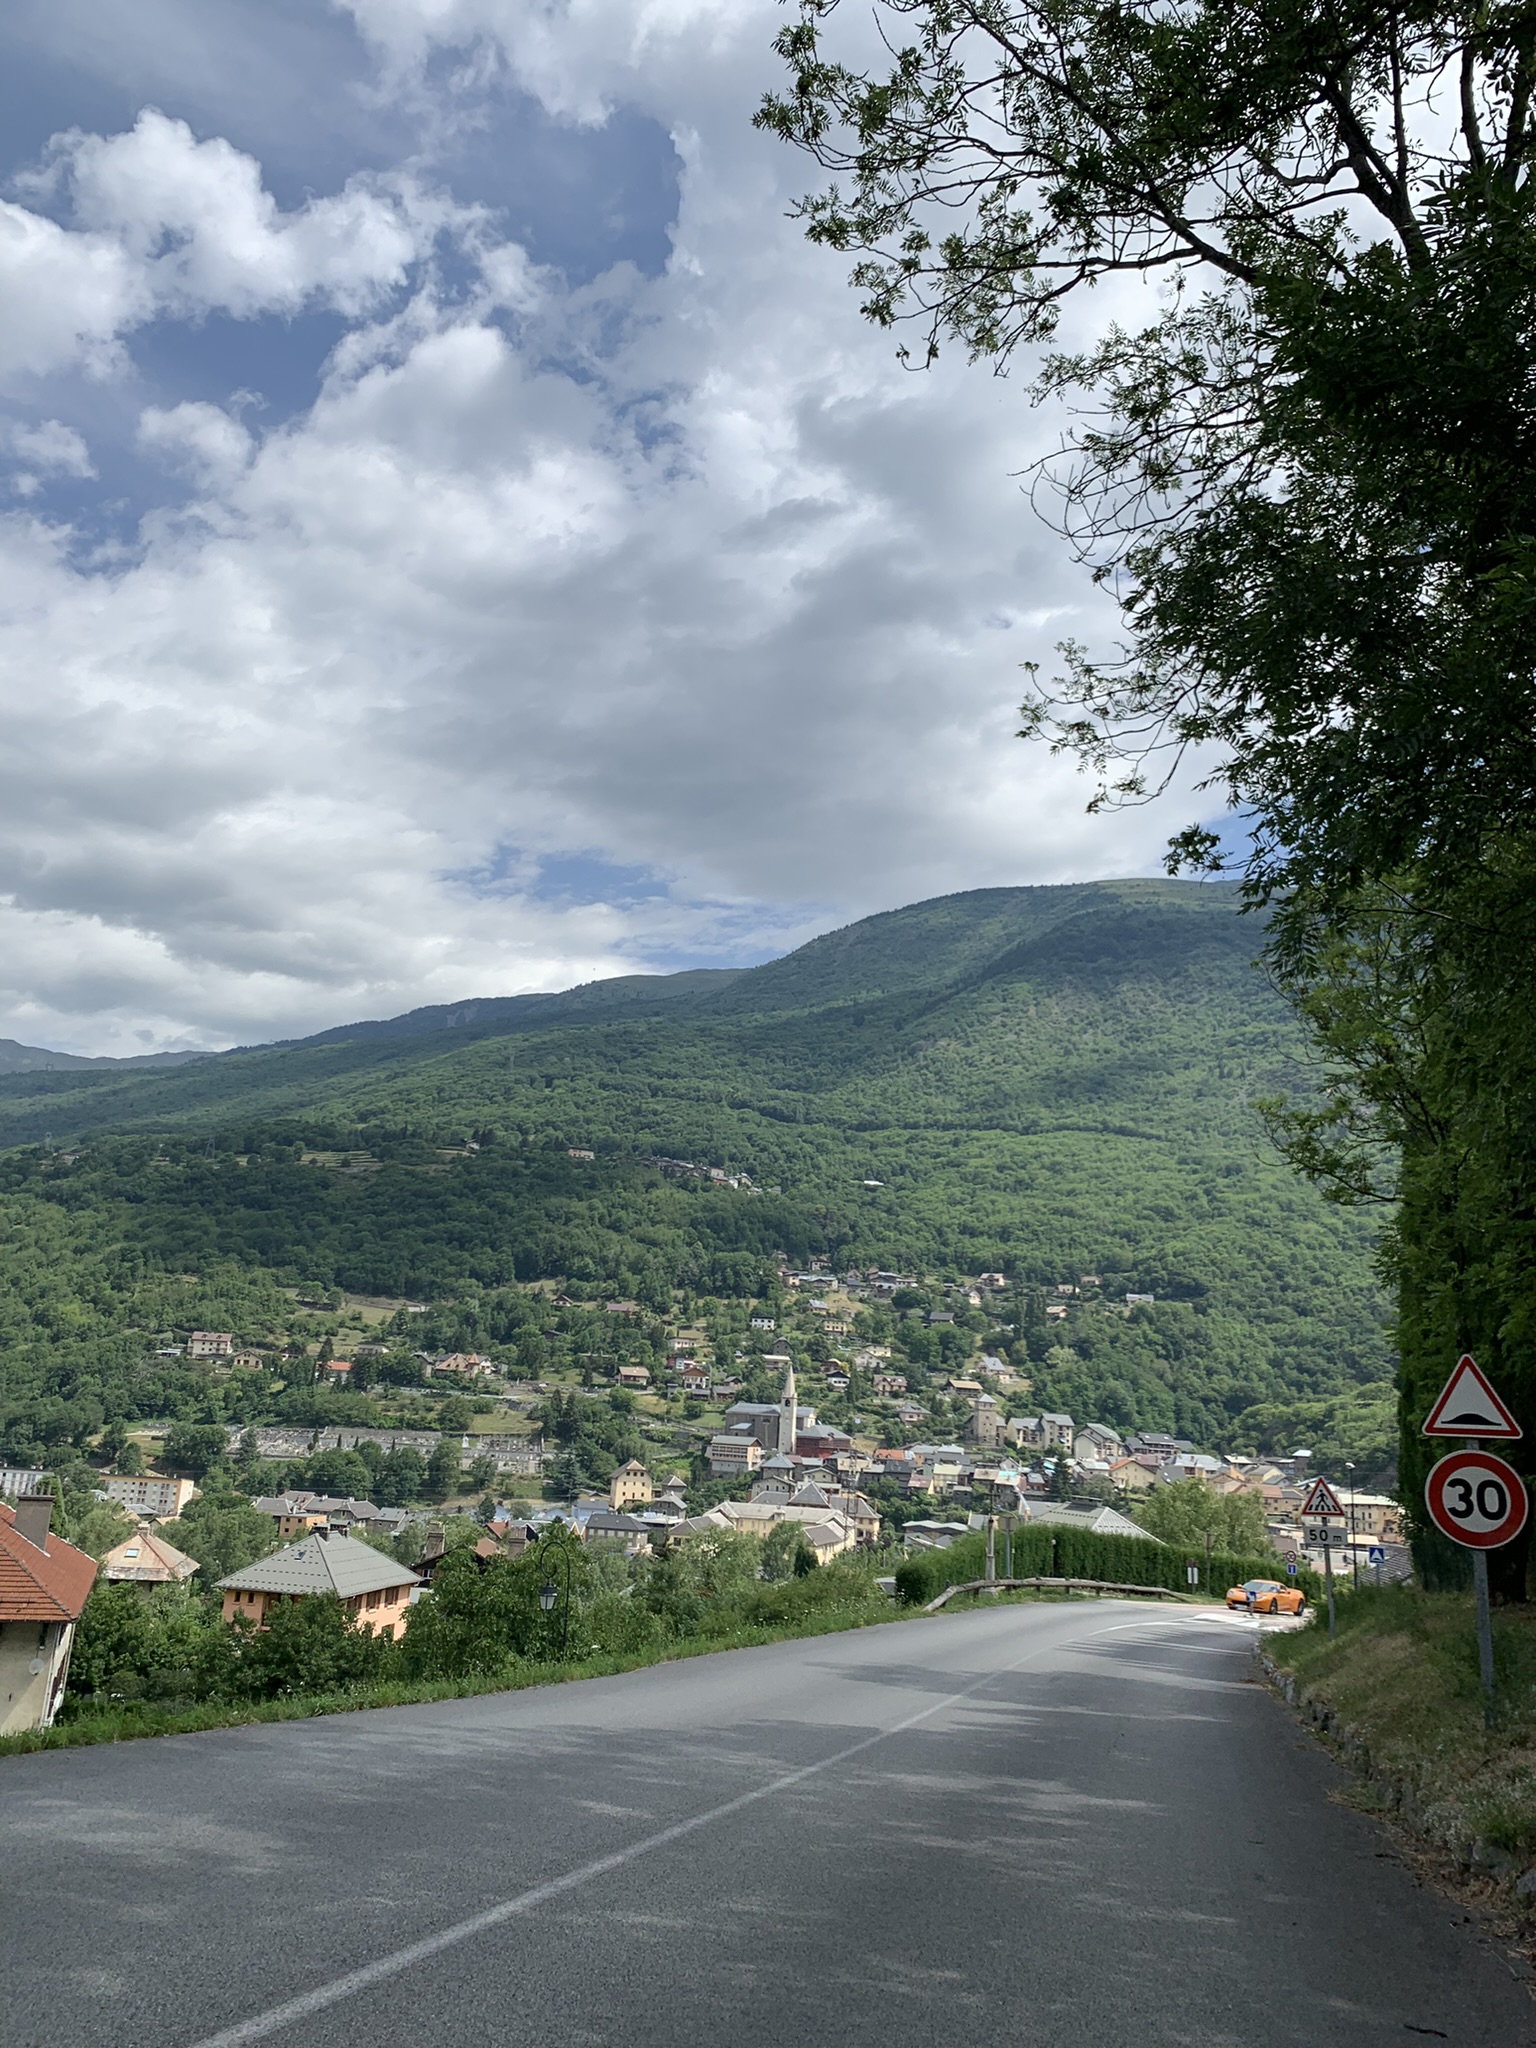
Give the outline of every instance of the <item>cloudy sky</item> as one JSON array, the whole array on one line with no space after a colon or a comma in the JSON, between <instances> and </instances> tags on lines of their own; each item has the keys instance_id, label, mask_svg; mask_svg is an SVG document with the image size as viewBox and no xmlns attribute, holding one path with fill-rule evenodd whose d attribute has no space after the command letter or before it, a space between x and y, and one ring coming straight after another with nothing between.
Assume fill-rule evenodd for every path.
<instances>
[{"instance_id":1,"label":"cloudy sky","mask_svg":"<svg viewBox=\"0 0 1536 2048\"><path fill-rule=\"evenodd\" d=\"M955 361L914 376L858 317L841 260L808 247L784 214L810 167L749 126L760 93L777 82L772 0L25 0L0 14L0 291L0 1036L95 1053L251 1042L464 995L559 987L611 972L757 960L866 912L969 887L1150 871L1188 805L1089 821L1081 778L1011 739L1023 662L1112 629L1061 544L1031 516L1017 474L1060 429L1011 385Z\"/></svg>"}]
</instances>

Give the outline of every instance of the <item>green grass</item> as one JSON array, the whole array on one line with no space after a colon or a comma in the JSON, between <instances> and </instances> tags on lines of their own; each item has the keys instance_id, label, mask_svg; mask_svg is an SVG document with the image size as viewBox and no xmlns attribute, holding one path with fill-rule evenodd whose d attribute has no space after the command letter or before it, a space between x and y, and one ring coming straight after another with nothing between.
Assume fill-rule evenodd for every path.
<instances>
[{"instance_id":1,"label":"green grass","mask_svg":"<svg viewBox=\"0 0 1536 2048\"><path fill-rule=\"evenodd\" d=\"M1536 1612L1505 1609L1494 1616L1497 1716L1494 1728L1485 1728L1471 1595L1429 1595L1407 1587L1361 1590L1338 1603L1338 1634L1331 1643L1322 1622L1303 1632L1268 1639L1269 1660L1294 1678L1298 1706L1315 1712L1354 1765L1418 1834L1460 1859L1508 1870L1536 1864Z\"/></svg>"}]
</instances>

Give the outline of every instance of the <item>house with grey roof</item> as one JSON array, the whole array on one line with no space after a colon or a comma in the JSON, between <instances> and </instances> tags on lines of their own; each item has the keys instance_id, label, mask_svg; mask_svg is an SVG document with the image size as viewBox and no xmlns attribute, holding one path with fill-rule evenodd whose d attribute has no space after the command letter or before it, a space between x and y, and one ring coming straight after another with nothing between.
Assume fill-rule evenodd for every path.
<instances>
[{"instance_id":1,"label":"house with grey roof","mask_svg":"<svg viewBox=\"0 0 1536 2048\"><path fill-rule=\"evenodd\" d=\"M401 1633L413 1590L421 1583L419 1575L370 1545L332 1529L318 1528L260 1561L242 1568L217 1583L224 1596L222 1618L227 1622L241 1620L259 1627L266 1625L273 1610L284 1603L316 1595L338 1599L358 1626L396 1637Z\"/></svg>"},{"instance_id":2,"label":"house with grey roof","mask_svg":"<svg viewBox=\"0 0 1536 2048\"><path fill-rule=\"evenodd\" d=\"M587 1517L583 1534L587 1543L606 1543L621 1546L628 1557L645 1554L650 1548L651 1524L637 1517L601 1506L598 1511Z\"/></svg>"},{"instance_id":3,"label":"house with grey roof","mask_svg":"<svg viewBox=\"0 0 1536 2048\"><path fill-rule=\"evenodd\" d=\"M1154 1544L1161 1541L1117 1509L1094 1500L1058 1502L1031 1498L1023 1509L1023 1519L1032 1524L1048 1524L1074 1527L1098 1535L1118 1535L1134 1537Z\"/></svg>"},{"instance_id":4,"label":"house with grey roof","mask_svg":"<svg viewBox=\"0 0 1536 2048\"><path fill-rule=\"evenodd\" d=\"M255 1511L273 1519L278 1536L285 1539L301 1535L312 1529L326 1526L345 1534L355 1527L390 1536L399 1534L408 1518L405 1509L378 1507L367 1501L321 1495L311 1491L291 1489L282 1495L258 1497L250 1503Z\"/></svg>"},{"instance_id":5,"label":"house with grey roof","mask_svg":"<svg viewBox=\"0 0 1536 2048\"><path fill-rule=\"evenodd\" d=\"M1111 1461L1122 1454L1123 1441L1118 1431L1109 1426L1096 1423L1086 1423L1074 1431L1073 1451L1078 1459L1096 1459Z\"/></svg>"}]
</instances>

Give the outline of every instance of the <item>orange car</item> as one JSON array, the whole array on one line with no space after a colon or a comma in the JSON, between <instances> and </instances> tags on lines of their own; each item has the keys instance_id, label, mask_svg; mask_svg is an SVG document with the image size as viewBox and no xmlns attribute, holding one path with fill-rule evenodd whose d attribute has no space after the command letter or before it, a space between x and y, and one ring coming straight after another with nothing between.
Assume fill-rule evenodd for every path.
<instances>
[{"instance_id":1,"label":"orange car","mask_svg":"<svg viewBox=\"0 0 1536 2048\"><path fill-rule=\"evenodd\" d=\"M1227 1608L1242 1608L1256 1613L1301 1615L1306 1609L1305 1596L1296 1588L1276 1581L1255 1579L1230 1589L1226 1596Z\"/></svg>"}]
</instances>

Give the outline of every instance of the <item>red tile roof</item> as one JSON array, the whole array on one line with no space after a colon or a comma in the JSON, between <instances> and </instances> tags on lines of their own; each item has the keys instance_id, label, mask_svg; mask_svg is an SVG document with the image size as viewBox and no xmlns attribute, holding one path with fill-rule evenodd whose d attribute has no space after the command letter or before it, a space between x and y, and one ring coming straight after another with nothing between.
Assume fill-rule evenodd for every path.
<instances>
[{"instance_id":1,"label":"red tile roof","mask_svg":"<svg viewBox=\"0 0 1536 2048\"><path fill-rule=\"evenodd\" d=\"M96 1577L96 1560L51 1533L42 1551L16 1530L14 1511L0 1501L0 1622L32 1620L42 1622L77 1621Z\"/></svg>"}]
</instances>

